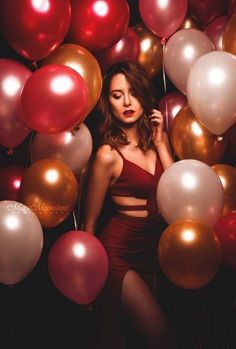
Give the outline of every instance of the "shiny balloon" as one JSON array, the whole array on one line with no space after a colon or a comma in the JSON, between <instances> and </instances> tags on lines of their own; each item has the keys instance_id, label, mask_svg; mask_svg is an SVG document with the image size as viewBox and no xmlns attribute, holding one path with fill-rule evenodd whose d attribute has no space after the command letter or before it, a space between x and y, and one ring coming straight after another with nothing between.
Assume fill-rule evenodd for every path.
<instances>
[{"instance_id":1,"label":"shiny balloon","mask_svg":"<svg viewBox=\"0 0 236 349\"><path fill-rule=\"evenodd\" d=\"M38 132L51 134L65 131L72 127L78 122L82 121L88 107L88 90L84 79L73 69L64 65L56 64L50 64L35 71L27 81L23 89L21 97L22 118L29 127Z\"/></svg>"},{"instance_id":2,"label":"shiny balloon","mask_svg":"<svg viewBox=\"0 0 236 349\"><path fill-rule=\"evenodd\" d=\"M188 75L192 66L197 59L203 55L215 49L211 41L207 35L201 31L196 29L183 29L177 31L168 41L165 47L163 59L164 59L164 66L166 73L169 78L178 89L184 94L186 94L186 84Z\"/></svg>"},{"instance_id":3,"label":"shiny balloon","mask_svg":"<svg viewBox=\"0 0 236 349\"><path fill-rule=\"evenodd\" d=\"M236 10L227 22L223 33L222 40L222 45L224 50L233 54L236 55Z\"/></svg>"},{"instance_id":4,"label":"shiny balloon","mask_svg":"<svg viewBox=\"0 0 236 349\"><path fill-rule=\"evenodd\" d=\"M179 159L194 159L199 160L209 165L213 165L219 162L223 156L227 146L227 139L226 135L220 136L215 135L210 132L195 116L191 110L190 106L186 105L185 107L181 109L175 118L171 126L170 133L170 137L171 143L175 153Z\"/></svg>"},{"instance_id":5,"label":"shiny balloon","mask_svg":"<svg viewBox=\"0 0 236 349\"><path fill-rule=\"evenodd\" d=\"M163 58L163 47L160 38L149 30L143 23L140 23L132 27L137 35L139 39L139 43L140 47L139 53L137 61L144 69L148 75L151 80L161 71Z\"/></svg>"},{"instance_id":6,"label":"shiny balloon","mask_svg":"<svg viewBox=\"0 0 236 349\"><path fill-rule=\"evenodd\" d=\"M63 44L56 49L49 55L46 57L42 63L42 67L49 64L62 64L74 69L78 73L82 76L86 83L88 90L88 108L85 116L90 113L95 106L100 96L102 85L102 75L100 67L98 62L94 55L88 50L84 47L74 44Z\"/></svg>"},{"instance_id":7,"label":"shiny balloon","mask_svg":"<svg viewBox=\"0 0 236 349\"><path fill-rule=\"evenodd\" d=\"M224 13L227 8L229 1L227 0L189 0L189 11L192 16L196 18L197 22L202 26L204 27L218 17L224 14Z\"/></svg>"},{"instance_id":8,"label":"shiny balloon","mask_svg":"<svg viewBox=\"0 0 236 349\"><path fill-rule=\"evenodd\" d=\"M214 230L219 240L221 247L222 251L223 263L227 266L235 270L236 270L236 211L230 211L232 212L228 212L225 216L219 218L219 219L214 227Z\"/></svg>"},{"instance_id":9,"label":"shiny balloon","mask_svg":"<svg viewBox=\"0 0 236 349\"><path fill-rule=\"evenodd\" d=\"M178 30L183 29L197 29L201 30L201 29L198 23L197 22L192 16L188 15L187 15L181 25Z\"/></svg>"},{"instance_id":10,"label":"shiny balloon","mask_svg":"<svg viewBox=\"0 0 236 349\"><path fill-rule=\"evenodd\" d=\"M198 289L208 284L215 276L220 266L222 259L221 248L218 240L212 229L197 220L183 219L174 222L165 229L159 242L158 249L158 255L161 269L167 278L174 284L179 287L187 289Z\"/></svg>"},{"instance_id":11,"label":"shiny balloon","mask_svg":"<svg viewBox=\"0 0 236 349\"><path fill-rule=\"evenodd\" d=\"M69 0L56 0L38 1L26 0L22 1L14 0L0 1L0 31L6 40L19 54L28 59L34 61L40 60L44 58L58 46L59 46L64 39L69 28L71 20L71 8Z\"/></svg>"},{"instance_id":12,"label":"shiny balloon","mask_svg":"<svg viewBox=\"0 0 236 349\"><path fill-rule=\"evenodd\" d=\"M78 174L86 165L91 155L92 151L92 137L90 132L87 126L83 123L81 123L73 130L63 132L50 135L42 133L36 133L31 146L31 157L32 163L39 160L46 158L50 158L59 160L63 162L71 169L74 174Z\"/></svg>"},{"instance_id":13,"label":"shiny balloon","mask_svg":"<svg viewBox=\"0 0 236 349\"><path fill-rule=\"evenodd\" d=\"M43 246L43 231L40 223L36 215L26 206L19 202L11 200L0 201L0 283L8 285L13 285L19 282L23 279L33 270L40 258Z\"/></svg>"},{"instance_id":14,"label":"shiny balloon","mask_svg":"<svg viewBox=\"0 0 236 349\"><path fill-rule=\"evenodd\" d=\"M165 122L166 130L168 134L174 119L180 110L187 104L187 100L186 96L179 92L171 92L162 97L159 102L159 109L162 113L164 117Z\"/></svg>"},{"instance_id":15,"label":"shiny balloon","mask_svg":"<svg viewBox=\"0 0 236 349\"><path fill-rule=\"evenodd\" d=\"M121 61L137 61L140 49L140 45L138 37L135 31L130 27L128 27L127 30L118 42L111 46L100 51L97 51L95 55L98 61L103 72L105 72L112 65Z\"/></svg>"},{"instance_id":16,"label":"shiny balloon","mask_svg":"<svg viewBox=\"0 0 236 349\"><path fill-rule=\"evenodd\" d=\"M212 227L223 213L224 201L224 190L219 178L210 166L198 160L192 159L186 159L184 160L180 160L171 165L162 175L157 186L157 201L160 212L169 224L178 219L196 219L208 226Z\"/></svg>"},{"instance_id":17,"label":"shiny balloon","mask_svg":"<svg viewBox=\"0 0 236 349\"><path fill-rule=\"evenodd\" d=\"M8 200L19 201L19 190L22 178L26 170L25 166L19 165L8 165L0 168L0 201L3 200Z\"/></svg>"},{"instance_id":18,"label":"shiny balloon","mask_svg":"<svg viewBox=\"0 0 236 349\"><path fill-rule=\"evenodd\" d=\"M20 190L20 201L30 208L37 216L43 227L50 228L56 226L67 218L71 213L75 207L78 196L78 184L74 175L70 168L67 165L60 161L55 159L44 159L35 162L30 166L27 169L23 178L22 178Z\"/></svg>"},{"instance_id":19,"label":"shiny balloon","mask_svg":"<svg viewBox=\"0 0 236 349\"><path fill-rule=\"evenodd\" d=\"M222 39L226 24L228 19L227 16L223 16L216 18L214 21L207 25L204 31L210 39L212 42L216 50L223 50L223 46Z\"/></svg>"},{"instance_id":20,"label":"shiny balloon","mask_svg":"<svg viewBox=\"0 0 236 349\"><path fill-rule=\"evenodd\" d=\"M0 98L1 102L0 111L0 144L4 146L9 148L13 148L20 144L26 137L29 133L30 129L20 117L20 96L23 88L28 78L31 76L32 72L25 66L23 64L12 59L0 59Z\"/></svg>"},{"instance_id":21,"label":"shiny balloon","mask_svg":"<svg viewBox=\"0 0 236 349\"><path fill-rule=\"evenodd\" d=\"M186 15L188 2L187 0L177 0L179 1L172 0L166 1L158 0L154 1L150 0L139 0L139 8L140 14L145 25L155 34L160 37L168 38L171 35L179 28L183 21Z\"/></svg>"},{"instance_id":22,"label":"shiny balloon","mask_svg":"<svg viewBox=\"0 0 236 349\"><path fill-rule=\"evenodd\" d=\"M67 37L67 41L84 46L92 52L106 48L111 46L121 39L128 27L130 16L130 10L126 0L106 0L102 1L92 0L82 0L84 1L71 0L72 14L72 18L71 23Z\"/></svg>"},{"instance_id":23,"label":"shiny balloon","mask_svg":"<svg viewBox=\"0 0 236 349\"><path fill-rule=\"evenodd\" d=\"M80 231L69 231L60 236L55 242L50 251L48 261L48 267L49 275L55 287L66 297L78 304L88 304L94 301L104 286L108 272L108 259L104 248L97 238L88 232Z\"/></svg>"},{"instance_id":24,"label":"shiny balloon","mask_svg":"<svg viewBox=\"0 0 236 349\"><path fill-rule=\"evenodd\" d=\"M225 215L236 209L236 168L232 166L225 164L221 164L220 163L213 165L212 168L217 175L218 175L221 181L222 185L224 189L224 204L223 215Z\"/></svg>"},{"instance_id":25,"label":"shiny balloon","mask_svg":"<svg viewBox=\"0 0 236 349\"><path fill-rule=\"evenodd\" d=\"M236 121L236 103L235 92L236 70L236 57L231 53L223 51L214 51L206 54L199 58L193 65L187 79L187 98L194 115L200 120L209 131L217 135L220 135L226 132Z\"/></svg>"}]
</instances>

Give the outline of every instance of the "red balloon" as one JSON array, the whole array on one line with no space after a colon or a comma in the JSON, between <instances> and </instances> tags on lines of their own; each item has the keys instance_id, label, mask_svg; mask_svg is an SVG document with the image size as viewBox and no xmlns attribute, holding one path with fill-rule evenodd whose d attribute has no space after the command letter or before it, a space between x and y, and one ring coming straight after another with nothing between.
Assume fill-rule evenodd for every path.
<instances>
[{"instance_id":1,"label":"red balloon","mask_svg":"<svg viewBox=\"0 0 236 349\"><path fill-rule=\"evenodd\" d=\"M26 137L29 134L30 130L20 117L20 95L27 79L29 78L32 73L27 67L20 63L11 59L0 59L0 99L1 103L0 108L0 144L4 146L9 148L13 148L20 144Z\"/></svg>"},{"instance_id":2,"label":"red balloon","mask_svg":"<svg viewBox=\"0 0 236 349\"><path fill-rule=\"evenodd\" d=\"M0 168L0 201L5 200L20 201L19 198L19 190L22 178L26 170L27 169L23 166L19 165L9 165Z\"/></svg>"},{"instance_id":3,"label":"red balloon","mask_svg":"<svg viewBox=\"0 0 236 349\"><path fill-rule=\"evenodd\" d=\"M214 227L214 230L218 238L221 245L222 250L223 262L225 265L231 268L236 269L236 211L232 211L226 215L221 217L218 221Z\"/></svg>"},{"instance_id":4,"label":"red balloon","mask_svg":"<svg viewBox=\"0 0 236 349\"><path fill-rule=\"evenodd\" d=\"M158 36L167 38L177 30L180 26L184 20L186 15L187 11L188 0L171 0L167 1L157 0L139 0L139 8L140 14L144 23L152 32Z\"/></svg>"},{"instance_id":5,"label":"red balloon","mask_svg":"<svg viewBox=\"0 0 236 349\"><path fill-rule=\"evenodd\" d=\"M95 51L103 49L113 45L118 41L119 41L127 29L130 17L130 12L128 4L126 0L105 0L101 1L93 0L85 0L81 1L75 0L71 0L72 15L71 24L68 34L68 39L69 41L83 46L92 51Z\"/></svg>"},{"instance_id":6,"label":"red balloon","mask_svg":"<svg viewBox=\"0 0 236 349\"><path fill-rule=\"evenodd\" d=\"M205 26L221 15L223 15L228 6L229 2L229 0L189 0L189 10L190 14L194 16L196 18L200 25Z\"/></svg>"},{"instance_id":7,"label":"red balloon","mask_svg":"<svg viewBox=\"0 0 236 349\"><path fill-rule=\"evenodd\" d=\"M79 304L88 304L94 301L104 286L108 273L108 258L104 248L98 239L93 235L87 232L81 231L70 231L63 234L56 240L49 253L48 266L49 274L55 287L66 297Z\"/></svg>"},{"instance_id":8,"label":"red balloon","mask_svg":"<svg viewBox=\"0 0 236 349\"><path fill-rule=\"evenodd\" d=\"M208 25L207 26L204 31L210 39L212 42L216 50L223 50L222 39L223 33L225 29L227 21L228 21L228 17L226 15L217 18Z\"/></svg>"},{"instance_id":9,"label":"red balloon","mask_svg":"<svg viewBox=\"0 0 236 349\"><path fill-rule=\"evenodd\" d=\"M112 46L101 51L99 51L95 54L98 61L103 72L104 72L113 64L122 61L126 60L131 61L137 61L139 55L140 47L140 42L137 34L132 28L128 28L126 32L118 42Z\"/></svg>"},{"instance_id":10,"label":"red balloon","mask_svg":"<svg viewBox=\"0 0 236 349\"><path fill-rule=\"evenodd\" d=\"M28 80L23 89L21 97L22 117L29 127L39 132L50 134L67 131L67 130L83 119L87 110L88 102L88 90L84 79L73 69L64 65L56 64L52 64L43 67L34 72Z\"/></svg>"},{"instance_id":11,"label":"red balloon","mask_svg":"<svg viewBox=\"0 0 236 349\"><path fill-rule=\"evenodd\" d=\"M32 61L39 60L45 57L57 47L63 40L69 28L71 17L71 9L69 0L56 0L38 1L26 0L22 1L16 0L0 1L0 30L6 40L20 55Z\"/></svg>"}]
</instances>

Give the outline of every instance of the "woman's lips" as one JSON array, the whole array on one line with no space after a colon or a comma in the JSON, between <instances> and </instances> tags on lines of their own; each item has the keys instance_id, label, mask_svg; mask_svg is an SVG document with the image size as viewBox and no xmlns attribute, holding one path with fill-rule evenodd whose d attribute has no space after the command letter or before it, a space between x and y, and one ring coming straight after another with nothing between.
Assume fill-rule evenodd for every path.
<instances>
[{"instance_id":1,"label":"woman's lips","mask_svg":"<svg viewBox=\"0 0 236 349\"><path fill-rule=\"evenodd\" d=\"M123 115L124 113L124 115L129 117L133 115L135 111L133 110L127 110L125 111L124 111Z\"/></svg>"}]
</instances>

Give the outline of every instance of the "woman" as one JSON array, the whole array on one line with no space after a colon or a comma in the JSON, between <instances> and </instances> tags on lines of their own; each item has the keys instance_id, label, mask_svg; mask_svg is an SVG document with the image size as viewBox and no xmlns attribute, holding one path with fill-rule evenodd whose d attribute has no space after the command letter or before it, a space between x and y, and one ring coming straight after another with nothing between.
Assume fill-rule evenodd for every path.
<instances>
[{"instance_id":1,"label":"woman","mask_svg":"<svg viewBox=\"0 0 236 349\"><path fill-rule=\"evenodd\" d=\"M114 348L121 349L125 348L124 325L123 318L124 314L136 329L143 335L149 348L174 348L170 327L154 295L155 287L155 278L157 267L156 246L163 228L163 222L158 211L156 200L156 189L158 181L163 171L173 163L171 151L167 136L163 130L163 116L158 110L154 109L155 101L154 89L144 71L137 63L122 62L114 65L105 74L100 102L100 107L104 120L101 127L102 143L98 149L89 174L84 230L95 234L98 220L107 194L111 197L116 209L114 214L98 237L106 249L109 260L109 272L108 279L101 296L103 305L102 318L102 329L99 343L101 348Z\"/></svg>"}]
</instances>

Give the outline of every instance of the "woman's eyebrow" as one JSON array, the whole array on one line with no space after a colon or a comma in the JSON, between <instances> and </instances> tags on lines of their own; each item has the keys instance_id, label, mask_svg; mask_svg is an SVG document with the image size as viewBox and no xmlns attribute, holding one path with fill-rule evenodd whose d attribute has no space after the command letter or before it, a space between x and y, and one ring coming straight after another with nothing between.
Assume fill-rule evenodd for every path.
<instances>
[{"instance_id":1,"label":"woman's eyebrow","mask_svg":"<svg viewBox=\"0 0 236 349\"><path fill-rule=\"evenodd\" d=\"M119 92L123 92L123 90L121 89L113 89L115 90L111 90L110 93Z\"/></svg>"}]
</instances>

